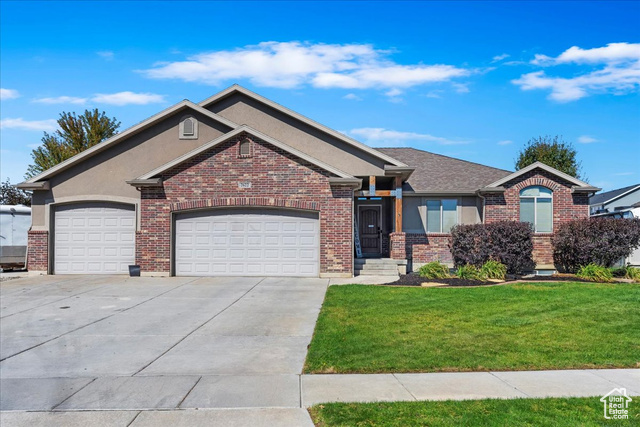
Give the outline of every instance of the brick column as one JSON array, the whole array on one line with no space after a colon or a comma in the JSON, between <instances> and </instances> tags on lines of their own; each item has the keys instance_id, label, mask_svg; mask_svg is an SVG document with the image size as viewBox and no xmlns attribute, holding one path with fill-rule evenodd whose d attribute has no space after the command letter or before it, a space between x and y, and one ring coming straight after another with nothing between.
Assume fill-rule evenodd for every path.
<instances>
[{"instance_id":1,"label":"brick column","mask_svg":"<svg viewBox=\"0 0 640 427\"><path fill-rule=\"evenodd\" d=\"M394 232L390 234L390 241L391 245L390 256L392 259L401 260L406 260L406 234L403 232Z\"/></svg>"},{"instance_id":2,"label":"brick column","mask_svg":"<svg viewBox=\"0 0 640 427\"><path fill-rule=\"evenodd\" d=\"M48 271L48 231L28 231L27 269L32 272L41 272L47 275Z\"/></svg>"}]
</instances>

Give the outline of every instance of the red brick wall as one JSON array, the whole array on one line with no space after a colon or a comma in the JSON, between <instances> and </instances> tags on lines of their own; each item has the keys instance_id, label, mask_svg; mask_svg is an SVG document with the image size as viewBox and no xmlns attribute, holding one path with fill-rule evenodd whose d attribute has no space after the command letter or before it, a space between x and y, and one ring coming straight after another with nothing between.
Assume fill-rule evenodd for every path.
<instances>
[{"instance_id":1,"label":"red brick wall","mask_svg":"<svg viewBox=\"0 0 640 427\"><path fill-rule=\"evenodd\" d=\"M320 221L320 273L352 273L352 232L353 190L346 187L332 187L329 183L329 173L270 144L252 137L252 155L248 157L239 157L238 144L247 135L240 135L179 165L163 174L163 188L143 188L141 196L141 230L137 235L137 262L145 272L170 272L171 224L171 213L205 207L236 206L272 206L304 209L318 212ZM238 188L238 182L251 182L251 188Z\"/></svg>"},{"instance_id":2,"label":"red brick wall","mask_svg":"<svg viewBox=\"0 0 640 427\"><path fill-rule=\"evenodd\" d=\"M41 271L48 272L48 231L28 231L27 269L31 271Z\"/></svg>"},{"instance_id":3,"label":"red brick wall","mask_svg":"<svg viewBox=\"0 0 640 427\"><path fill-rule=\"evenodd\" d=\"M555 230L560 223L574 219L587 218L589 214L588 207L588 195L584 193L575 194L571 192L572 184L557 177L541 169L535 169L504 185L505 189L504 194L487 194L485 206L485 222L489 223L504 220L518 221L520 216L519 192L525 187L538 185L546 187L553 191L553 225ZM534 248L534 259L538 265L553 265L552 233L536 233L533 238Z\"/></svg>"},{"instance_id":4,"label":"red brick wall","mask_svg":"<svg viewBox=\"0 0 640 427\"><path fill-rule=\"evenodd\" d=\"M412 259L414 264L422 264L430 262L437 261L447 264L453 264L452 254L449 249L450 234L433 234L406 234L406 246L407 258Z\"/></svg>"}]
</instances>

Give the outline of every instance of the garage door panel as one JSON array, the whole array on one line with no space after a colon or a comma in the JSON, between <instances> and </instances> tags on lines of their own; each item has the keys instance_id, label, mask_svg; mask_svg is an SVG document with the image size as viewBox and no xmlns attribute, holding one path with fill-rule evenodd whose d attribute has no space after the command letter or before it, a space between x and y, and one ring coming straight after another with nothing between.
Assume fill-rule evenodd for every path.
<instances>
[{"instance_id":1,"label":"garage door panel","mask_svg":"<svg viewBox=\"0 0 640 427\"><path fill-rule=\"evenodd\" d=\"M63 206L56 208L54 216L54 272L58 274L128 274L128 266L135 263L135 211L133 206L105 203L92 203Z\"/></svg>"},{"instance_id":2,"label":"garage door panel","mask_svg":"<svg viewBox=\"0 0 640 427\"><path fill-rule=\"evenodd\" d=\"M319 230L317 214L269 209L259 211L250 209L227 209L215 211L204 211L180 215L176 218L175 255L175 274L180 275L252 275L319 276ZM194 240L198 249L207 249L208 262L206 268L200 265L202 257L191 251L186 250L194 246Z\"/></svg>"}]
</instances>

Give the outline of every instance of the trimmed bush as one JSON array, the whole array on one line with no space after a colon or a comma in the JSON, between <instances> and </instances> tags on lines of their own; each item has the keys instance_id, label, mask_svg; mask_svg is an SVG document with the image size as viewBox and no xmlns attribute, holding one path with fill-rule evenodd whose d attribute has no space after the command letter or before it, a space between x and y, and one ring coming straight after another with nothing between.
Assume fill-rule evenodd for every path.
<instances>
[{"instance_id":1,"label":"trimmed bush","mask_svg":"<svg viewBox=\"0 0 640 427\"><path fill-rule=\"evenodd\" d=\"M606 267L610 267L616 262L622 258L628 257L640 244L640 219L600 218L580 219L560 224L552 240L554 251L553 255L555 264L563 271L572 273L577 271L580 267L595 264Z\"/></svg>"},{"instance_id":2,"label":"trimmed bush","mask_svg":"<svg viewBox=\"0 0 640 427\"><path fill-rule=\"evenodd\" d=\"M473 265L479 268L489 260L494 260L505 265L509 274L520 274L535 269L535 264L532 256L533 248L531 224L514 221L502 221L487 224L459 225L454 226L451 233L450 249L456 266Z\"/></svg>"},{"instance_id":3,"label":"trimmed bush","mask_svg":"<svg viewBox=\"0 0 640 427\"><path fill-rule=\"evenodd\" d=\"M596 282L605 283L612 282L613 275L611 269L592 263L578 269L576 276L582 279L591 281Z\"/></svg>"},{"instance_id":4,"label":"trimmed bush","mask_svg":"<svg viewBox=\"0 0 640 427\"><path fill-rule=\"evenodd\" d=\"M437 261L435 261L426 264L420 267L419 272L419 276L430 279L439 279L446 278L450 277L449 268L445 265Z\"/></svg>"},{"instance_id":5,"label":"trimmed bush","mask_svg":"<svg viewBox=\"0 0 640 427\"><path fill-rule=\"evenodd\" d=\"M504 280L506 276L507 269L505 265L499 262L492 260L488 260L490 261L485 262L480 269L480 272L486 277L490 279L497 279Z\"/></svg>"},{"instance_id":6,"label":"trimmed bush","mask_svg":"<svg viewBox=\"0 0 640 427\"><path fill-rule=\"evenodd\" d=\"M456 276L461 279L474 280L484 281L487 278L483 274L478 268L471 264L467 264L459 267L456 271Z\"/></svg>"}]
</instances>

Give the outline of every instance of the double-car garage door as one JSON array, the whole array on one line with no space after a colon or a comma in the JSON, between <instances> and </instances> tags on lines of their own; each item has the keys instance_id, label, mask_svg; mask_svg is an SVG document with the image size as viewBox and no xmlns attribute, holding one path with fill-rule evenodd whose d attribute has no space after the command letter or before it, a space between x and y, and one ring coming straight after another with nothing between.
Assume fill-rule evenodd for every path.
<instances>
[{"instance_id":1,"label":"double-car garage door","mask_svg":"<svg viewBox=\"0 0 640 427\"><path fill-rule=\"evenodd\" d=\"M319 273L319 223L317 214L299 211L276 209L217 209L179 214L175 217L174 233L174 274L180 276L302 276L317 277ZM129 265L135 264L135 233L136 215L133 205L93 202L56 207L54 217L54 273L59 274L127 274Z\"/></svg>"},{"instance_id":2,"label":"double-car garage door","mask_svg":"<svg viewBox=\"0 0 640 427\"><path fill-rule=\"evenodd\" d=\"M295 211L272 209L244 209L232 210L224 209L188 213L176 216L175 226L175 274L179 276L304 276L317 277L319 273L319 227L317 214Z\"/></svg>"}]
</instances>

